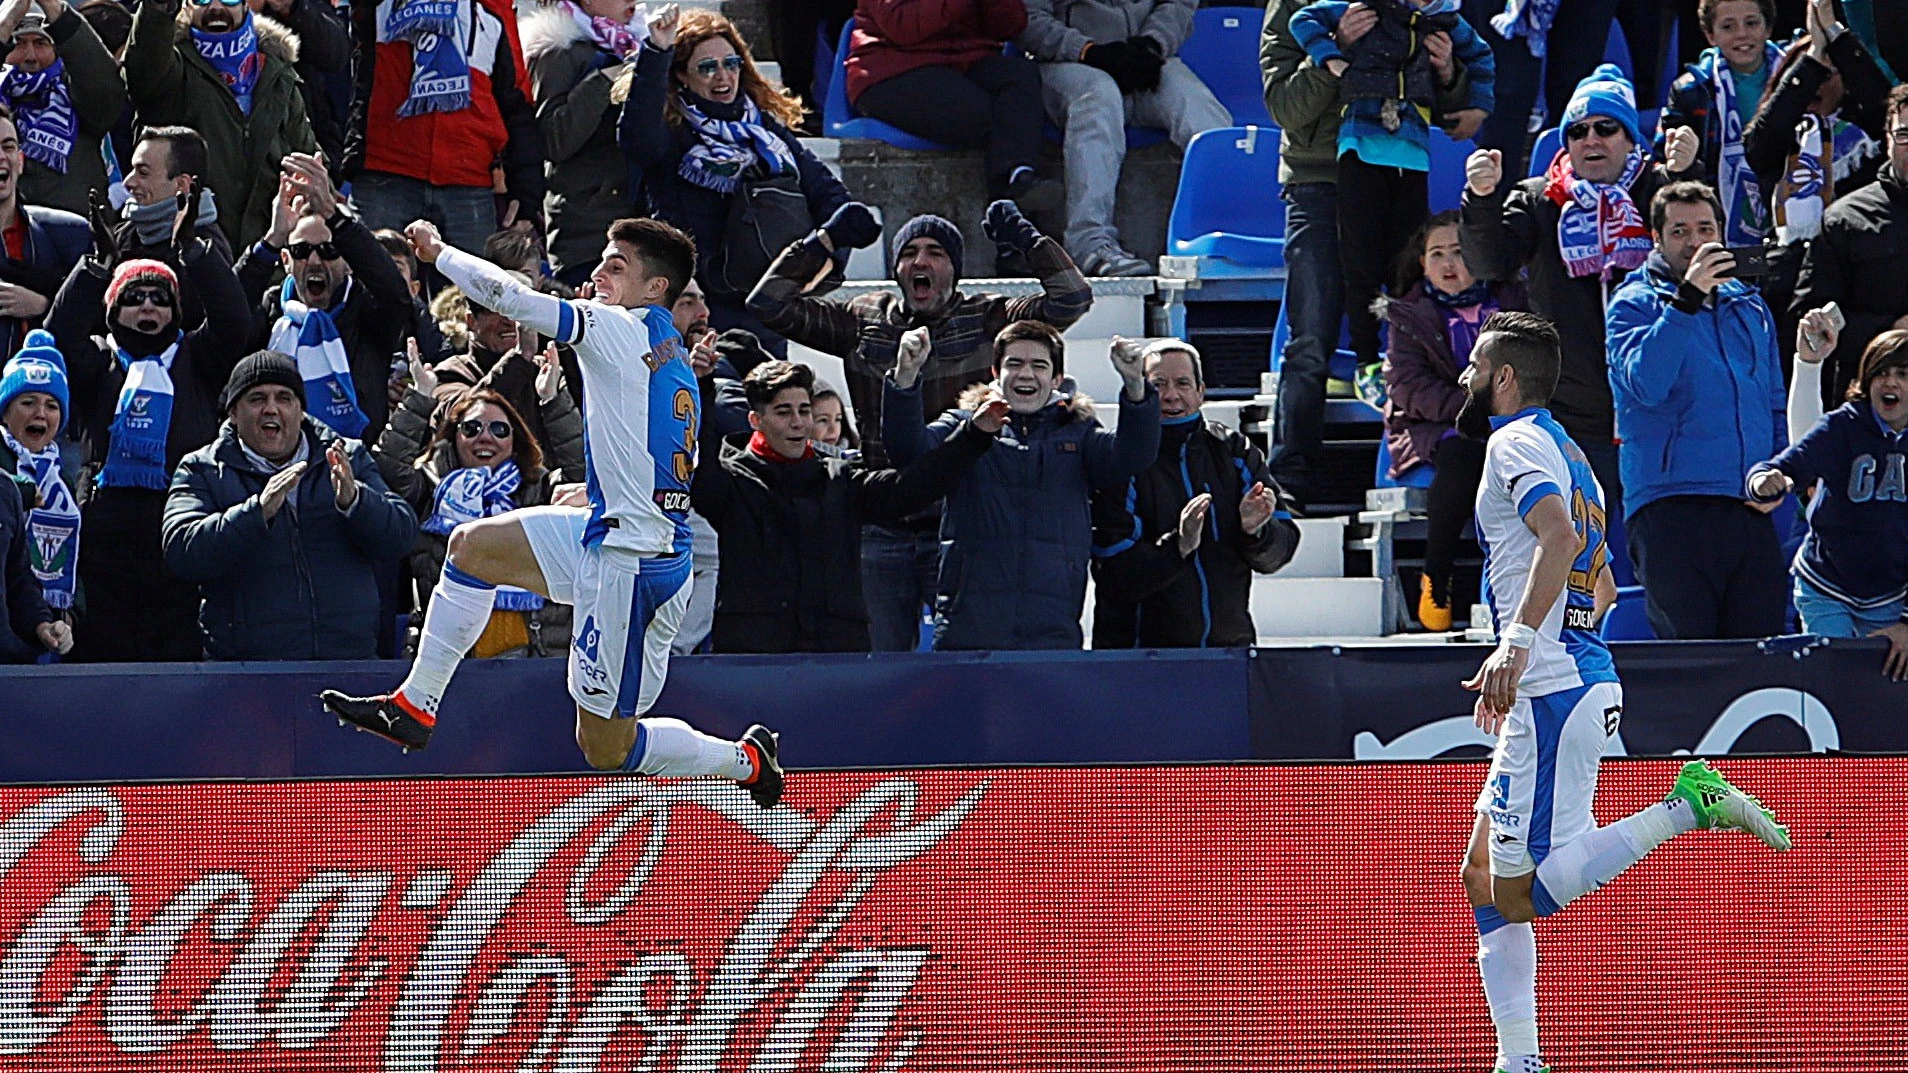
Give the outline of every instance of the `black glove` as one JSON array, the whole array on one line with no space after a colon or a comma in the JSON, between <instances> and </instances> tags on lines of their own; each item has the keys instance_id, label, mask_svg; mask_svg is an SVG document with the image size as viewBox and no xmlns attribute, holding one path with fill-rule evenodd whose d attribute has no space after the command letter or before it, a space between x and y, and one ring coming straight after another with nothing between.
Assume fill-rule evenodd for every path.
<instances>
[{"instance_id":1,"label":"black glove","mask_svg":"<svg viewBox=\"0 0 1908 1073\"><path fill-rule=\"evenodd\" d=\"M1157 40L1143 35L1128 40L1127 44L1132 48L1136 63L1141 73L1136 88L1141 91L1157 90L1165 59L1164 49Z\"/></svg>"},{"instance_id":2,"label":"black glove","mask_svg":"<svg viewBox=\"0 0 1908 1073\"><path fill-rule=\"evenodd\" d=\"M98 189L92 189L89 194L90 209L88 215L93 241L92 259L109 272L118 260L118 249L109 204Z\"/></svg>"},{"instance_id":3,"label":"black glove","mask_svg":"<svg viewBox=\"0 0 1908 1073\"><path fill-rule=\"evenodd\" d=\"M195 176L191 181L189 191L178 194L176 198L176 212L173 245L182 256L197 243L196 221L201 212L204 193L204 189L199 178Z\"/></svg>"},{"instance_id":4,"label":"black glove","mask_svg":"<svg viewBox=\"0 0 1908 1073\"><path fill-rule=\"evenodd\" d=\"M983 224L983 231L987 238L999 244L1007 246L1023 254L1027 253L1042 236L1040 230L1024 216L1014 200L996 200L988 207Z\"/></svg>"},{"instance_id":5,"label":"black glove","mask_svg":"<svg viewBox=\"0 0 1908 1073\"><path fill-rule=\"evenodd\" d=\"M1139 90L1146 78L1150 57L1136 49L1131 43L1122 41L1089 46L1082 58L1082 62L1109 73L1123 94ZM1152 70L1152 84L1157 86L1157 68Z\"/></svg>"},{"instance_id":6,"label":"black glove","mask_svg":"<svg viewBox=\"0 0 1908 1073\"><path fill-rule=\"evenodd\" d=\"M878 242L882 236L881 226L869 208L863 203L851 201L840 206L822 226L821 230L826 233L835 250L866 248Z\"/></svg>"}]
</instances>

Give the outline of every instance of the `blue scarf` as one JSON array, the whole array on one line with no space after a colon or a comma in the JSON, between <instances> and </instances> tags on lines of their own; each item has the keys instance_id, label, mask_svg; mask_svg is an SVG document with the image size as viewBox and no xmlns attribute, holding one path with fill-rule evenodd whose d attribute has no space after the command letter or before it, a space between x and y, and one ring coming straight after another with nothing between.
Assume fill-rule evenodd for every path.
<instances>
[{"instance_id":1,"label":"blue scarf","mask_svg":"<svg viewBox=\"0 0 1908 1073\"><path fill-rule=\"evenodd\" d=\"M65 174L78 131L78 122L64 76L63 61L57 59L49 67L39 72L28 72L17 66L8 66L0 71L0 93L13 109L24 155L58 173Z\"/></svg>"},{"instance_id":2,"label":"blue scarf","mask_svg":"<svg viewBox=\"0 0 1908 1073\"><path fill-rule=\"evenodd\" d=\"M517 508L513 496L521 484L521 473L514 460L507 460L494 467L469 467L453 471L438 484L431 514L421 525L424 532L445 536L463 523L508 512ZM532 611L542 607L545 601L535 593L505 585L498 585L493 608L508 611Z\"/></svg>"},{"instance_id":3,"label":"blue scarf","mask_svg":"<svg viewBox=\"0 0 1908 1073\"><path fill-rule=\"evenodd\" d=\"M359 439L369 423L359 404L348 356L333 319L326 311L313 309L296 299L294 281L287 277L282 286L280 296L283 313L271 329L269 348L293 356L305 385L307 413L342 436ZM350 292L351 282L348 278L334 307L341 306Z\"/></svg>"},{"instance_id":4,"label":"blue scarf","mask_svg":"<svg viewBox=\"0 0 1908 1073\"><path fill-rule=\"evenodd\" d=\"M243 114L249 116L252 109L254 89L263 70L266 58L259 50L252 14L248 11L240 27L224 33L208 33L195 28L190 30L191 37L201 56L217 71L237 102Z\"/></svg>"},{"instance_id":5,"label":"blue scarf","mask_svg":"<svg viewBox=\"0 0 1908 1073\"><path fill-rule=\"evenodd\" d=\"M1747 161L1744 140L1744 124L1737 106L1735 76L1718 49L1713 47L1703 52L1695 66L1698 73L1709 80L1717 101L1710 119L1721 124L1718 190L1725 212L1725 244L1732 246L1760 245L1770 231L1769 212L1753 170ZM1775 45L1767 44L1764 69L1772 74L1782 52Z\"/></svg>"},{"instance_id":6,"label":"blue scarf","mask_svg":"<svg viewBox=\"0 0 1908 1073\"><path fill-rule=\"evenodd\" d=\"M395 0L382 30L389 40L409 42L413 50L413 73L408 95L396 112L401 118L435 112L454 113L471 106L471 74L459 35L458 14L460 0Z\"/></svg>"},{"instance_id":7,"label":"blue scarf","mask_svg":"<svg viewBox=\"0 0 1908 1073\"><path fill-rule=\"evenodd\" d=\"M174 388L169 371L181 345L176 333L173 343L162 352L148 358L134 358L121 349L115 349L116 359L125 376L109 431L108 457L97 479L100 487L128 487L161 490L168 488L171 475L166 466L166 447L173 407Z\"/></svg>"},{"instance_id":8,"label":"blue scarf","mask_svg":"<svg viewBox=\"0 0 1908 1073\"><path fill-rule=\"evenodd\" d=\"M80 512L60 473L60 454L57 442L51 443L39 454L29 452L4 427L0 427L0 440L17 455L19 472L33 478L38 490L38 505L27 513L30 568L40 583L47 605L59 609L71 608L75 591Z\"/></svg>"},{"instance_id":9,"label":"blue scarf","mask_svg":"<svg viewBox=\"0 0 1908 1073\"><path fill-rule=\"evenodd\" d=\"M1530 52L1535 57L1545 56L1547 36L1563 0L1507 0L1505 10L1490 20L1491 27L1507 40L1523 37Z\"/></svg>"},{"instance_id":10,"label":"blue scarf","mask_svg":"<svg viewBox=\"0 0 1908 1073\"><path fill-rule=\"evenodd\" d=\"M696 185L722 194L733 192L748 169L760 159L772 174L792 172L796 167L793 156L783 140L763 126L760 108L745 94L739 94L740 114L737 120L724 120L707 115L690 94L679 94L679 103L685 119L699 140L685 154L679 167L679 176Z\"/></svg>"}]
</instances>

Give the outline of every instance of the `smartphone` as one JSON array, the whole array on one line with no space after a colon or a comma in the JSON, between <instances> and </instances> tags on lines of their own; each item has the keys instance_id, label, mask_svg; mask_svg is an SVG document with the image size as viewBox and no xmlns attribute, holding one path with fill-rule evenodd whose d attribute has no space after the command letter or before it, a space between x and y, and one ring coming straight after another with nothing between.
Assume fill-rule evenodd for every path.
<instances>
[{"instance_id":1,"label":"smartphone","mask_svg":"<svg viewBox=\"0 0 1908 1073\"><path fill-rule=\"evenodd\" d=\"M1837 302L1832 301L1821 309L1838 334L1846 328L1846 319ZM1818 348L1822 341L1804 322L1802 326L1802 333L1811 351Z\"/></svg>"},{"instance_id":2,"label":"smartphone","mask_svg":"<svg viewBox=\"0 0 1908 1073\"><path fill-rule=\"evenodd\" d=\"M1735 278L1750 278L1766 276L1769 272L1769 259L1772 252L1771 247L1759 245L1744 247L1729 247L1725 250L1734 257L1735 263L1728 275Z\"/></svg>"}]
</instances>

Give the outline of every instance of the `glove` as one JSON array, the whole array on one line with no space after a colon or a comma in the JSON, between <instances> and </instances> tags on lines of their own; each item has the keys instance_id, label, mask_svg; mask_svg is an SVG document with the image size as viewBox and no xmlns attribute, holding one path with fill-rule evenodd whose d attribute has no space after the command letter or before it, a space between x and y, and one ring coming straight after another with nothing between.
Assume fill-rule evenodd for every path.
<instances>
[{"instance_id":1,"label":"glove","mask_svg":"<svg viewBox=\"0 0 1908 1073\"><path fill-rule=\"evenodd\" d=\"M98 189L92 189L89 194L90 211L88 215L93 241L92 259L103 268L110 271L118 260L118 250L109 204Z\"/></svg>"},{"instance_id":2,"label":"glove","mask_svg":"<svg viewBox=\"0 0 1908 1073\"><path fill-rule=\"evenodd\" d=\"M826 233L835 250L866 248L881 240L882 232L881 226L867 206L860 202L850 201L837 208L821 229Z\"/></svg>"},{"instance_id":3,"label":"glove","mask_svg":"<svg viewBox=\"0 0 1908 1073\"><path fill-rule=\"evenodd\" d=\"M1132 49L1138 76L1136 87L1139 91L1153 91L1158 89L1165 58L1163 46L1152 37L1140 36L1129 39L1127 43Z\"/></svg>"},{"instance_id":4,"label":"glove","mask_svg":"<svg viewBox=\"0 0 1908 1073\"><path fill-rule=\"evenodd\" d=\"M987 238L999 244L1007 246L1022 254L1026 254L1043 235L1038 228L1024 216L1014 200L996 200L988 207L983 224L983 231Z\"/></svg>"},{"instance_id":5,"label":"glove","mask_svg":"<svg viewBox=\"0 0 1908 1073\"><path fill-rule=\"evenodd\" d=\"M198 177L191 179L190 192L177 194L175 228L173 238L174 245L183 262L189 252L202 243L197 234L196 221L201 211L205 191Z\"/></svg>"},{"instance_id":6,"label":"glove","mask_svg":"<svg viewBox=\"0 0 1908 1073\"><path fill-rule=\"evenodd\" d=\"M1082 58L1083 63L1109 73L1123 94L1138 90L1145 80L1149 58L1127 41L1090 45ZM1153 85L1157 86L1157 70L1153 71Z\"/></svg>"}]
</instances>

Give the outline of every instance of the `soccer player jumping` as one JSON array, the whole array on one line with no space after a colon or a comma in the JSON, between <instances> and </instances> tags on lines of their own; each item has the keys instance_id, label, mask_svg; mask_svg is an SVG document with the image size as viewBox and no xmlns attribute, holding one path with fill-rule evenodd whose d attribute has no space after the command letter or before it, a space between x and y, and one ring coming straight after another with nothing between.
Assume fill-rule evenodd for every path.
<instances>
[{"instance_id":1,"label":"soccer player jumping","mask_svg":"<svg viewBox=\"0 0 1908 1073\"><path fill-rule=\"evenodd\" d=\"M696 461L699 388L668 308L687 286L695 266L694 243L679 230L651 219L623 219L609 227L607 245L591 278L592 300L567 301L537 292L486 260L444 245L435 226L420 220L406 229L418 261L433 265L472 300L575 349L584 382L587 507L529 507L459 525L450 535L446 565L429 604L412 672L392 695L360 698L325 690L322 703L342 721L411 749L427 745L442 697L459 663L489 622L497 586L514 586L575 607L576 626L568 664L568 688L578 707L576 740L593 768L671 777L713 776L735 780L765 809L778 803L784 786L774 734L756 724L737 743L711 737L674 718L641 718L663 688L670 648L690 596L690 485Z\"/></svg>"},{"instance_id":2,"label":"soccer player jumping","mask_svg":"<svg viewBox=\"0 0 1908 1073\"><path fill-rule=\"evenodd\" d=\"M1700 760L1686 763L1666 800L1606 827L1596 828L1592 808L1600 757L1621 720L1622 693L1612 660L1594 626L1616 595L1608 568L1603 494L1581 450L1545 408L1559 378L1561 341L1550 321L1525 313L1496 313L1486 322L1461 381L1468 394L1457 422L1462 433L1487 441L1485 471L1477 496L1476 523L1486 555L1486 600L1498 625L1499 645L1465 687L1481 693L1474 710L1478 727L1498 737L1464 864L1463 877L1480 934L1478 962L1497 1037L1499 1073L1542 1073L1535 1010L1536 950L1531 922L1591 893L1676 834L1699 828L1743 829L1779 851L1790 847L1789 835L1770 813Z\"/></svg>"}]
</instances>

